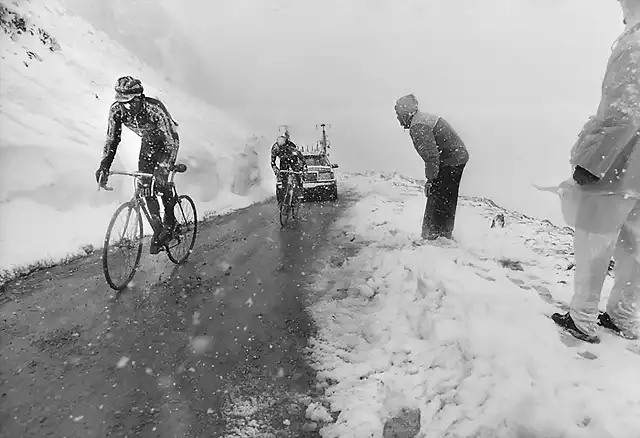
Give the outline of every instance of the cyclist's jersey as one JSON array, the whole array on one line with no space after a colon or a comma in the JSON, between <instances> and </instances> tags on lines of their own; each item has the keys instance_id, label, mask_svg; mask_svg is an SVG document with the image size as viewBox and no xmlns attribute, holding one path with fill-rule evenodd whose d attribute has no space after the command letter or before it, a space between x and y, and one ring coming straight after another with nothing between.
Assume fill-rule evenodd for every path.
<instances>
[{"instance_id":1,"label":"cyclist's jersey","mask_svg":"<svg viewBox=\"0 0 640 438\"><path fill-rule=\"evenodd\" d=\"M276 158L280 157L280 170L284 170L303 171L305 166L304 158L302 154L290 140L285 145L281 146L276 143L272 146L271 153L271 165L274 171L278 169L276 165Z\"/></svg>"},{"instance_id":2,"label":"cyclist's jersey","mask_svg":"<svg viewBox=\"0 0 640 438\"><path fill-rule=\"evenodd\" d=\"M107 134L101 167L110 168L121 140L122 124L142 138L142 142L165 150L168 164L175 163L179 146L177 131L177 125L162 102L156 99L144 96L142 107L136 115L131 114L121 102L114 102L110 107Z\"/></svg>"}]
</instances>

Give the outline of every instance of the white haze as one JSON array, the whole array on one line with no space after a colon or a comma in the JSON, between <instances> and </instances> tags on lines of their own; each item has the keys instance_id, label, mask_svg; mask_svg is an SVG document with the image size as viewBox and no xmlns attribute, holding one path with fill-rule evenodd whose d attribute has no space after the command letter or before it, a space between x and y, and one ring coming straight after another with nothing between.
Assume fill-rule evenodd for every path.
<instances>
[{"instance_id":1,"label":"white haze","mask_svg":"<svg viewBox=\"0 0 640 438\"><path fill-rule=\"evenodd\" d=\"M120 41L196 94L242 118L261 133L275 137L278 125L289 123L294 141L313 144L318 138L317 123L331 123L332 155L344 171L361 171L366 169L393 170L415 177L423 176L423 167L408 138L395 119L393 104L398 96L411 91L417 95L423 109L446 117L465 140L472 156L461 187L464 194L490 197L507 207L562 223L556 198L533 190L531 183L555 183L569 176L568 153L586 118L596 111L602 77L612 42L622 30L620 7L616 1L588 0L436 0L428 2L413 0L236 0L232 1L66 0L94 21L120 29ZM148 47L163 47L154 53Z\"/></svg>"}]
</instances>

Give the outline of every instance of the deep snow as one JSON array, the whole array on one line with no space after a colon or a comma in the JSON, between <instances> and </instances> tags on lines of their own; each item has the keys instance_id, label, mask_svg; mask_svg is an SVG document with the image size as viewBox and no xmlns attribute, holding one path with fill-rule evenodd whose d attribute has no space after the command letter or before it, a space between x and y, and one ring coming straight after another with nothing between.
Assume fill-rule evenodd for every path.
<instances>
[{"instance_id":1,"label":"deep snow","mask_svg":"<svg viewBox=\"0 0 640 438\"><path fill-rule=\"evenodd\" d=\"M372 175L346 175L344 185L364 195L335 227L364 245L360 252L341 266L331 262L336 255L326 254L326 266L315 280L318 301L311 309L320 331L310 350L330 409L339 415L336 422L323 423L322 437L381 437L385 422L405 408L421 410L420 437L637 437L640 430L640 364L639 345L602 332L603 344L593 346L571 341L571 337L562 336L546 314L558 311L572 296L572 242L570 230L507 211L486 200L470 198L460 199L454 242L443 240L417 245L425 200L420 183L394 175ZM505 213L506 228L490 228L491 220L498 213ZM603 298L607 298L613 280L608 277ZM580 356L586 351L599 357L593 361Z\"/></svg>"},{"instance_id":2,"label":"deep snow","mask_svg":"<svg viewBox=\"0 0 640 438\"><path fill-rule=\"evenodd\" d=\"M275 182L268 168L268 144L265 139L252 136L247 128L221 111L173 86L159 73L79 17L73 15L54 0L23 0L3 3L3 32L0 38L1 68L0 95L0 270L48 258L57 259L74 252L82 245L89 244L100 246L109 220L118 203L131 197L133 184L123 177L112 177L113 192L97 191L94 174L100 160L105 137L108 109L112 102L113 84L120 75L133 75L142 79L147 95L160 97L179 124L181 143L178 161L188 164L189 172L176 176L177 190L192 195L201 216L207 211L222 212L247 205L271 195ZM125 129L112 169L136 169L140 141L138 137ZM26 32L16 32L24 18ZM42 30L53 39L42 38Z\"/></svg>"}]
</instances>

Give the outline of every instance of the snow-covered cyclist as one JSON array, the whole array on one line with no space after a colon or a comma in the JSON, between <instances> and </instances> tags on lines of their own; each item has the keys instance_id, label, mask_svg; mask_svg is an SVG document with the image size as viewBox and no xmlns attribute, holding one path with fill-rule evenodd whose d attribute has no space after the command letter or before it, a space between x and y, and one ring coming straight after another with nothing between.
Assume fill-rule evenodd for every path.
<instances>
[{"instance_id":1,"label":"snow-covered cyclist","mask_svg":"<svg viewBox=\"0 0 640 438\"><path fill-rule=\"evenodd\" d=\"M271 149L271 167L279 182L282 179L282 191L275 190L278 203L282 202L283 196L287 189L287 178L281 178L280 173L281 170L290 170L298 172L305 171L307 167L305 162L304 157L297 147L290 139L288 133L278 137L277 141L273 145ZM293 175L297 180L299 187L302 187L302 176L298 174ZM280 168L276 164L276 158L280 158Z\"/></svg>"},{"instance_id":2,"label":"snow-covered cyclist","mask_svg":"<svg viewBox=\"0 0 640 438\"><path fill-rule=\"evenodd\" d=\"M142 192L154 224L154 233L150 250L150 254L157 254L169 238L176 221L174 211L176 200L172 190L168 183L168 177L171 169L175 164L179 148L179 137L177 131L177 124L161 101L145 96L141 81L130 76L118 78L115 87L115 102L111 105L108 118L107 134L102 158L99 168L96 172L96 181L102 186L106 186L109 171L120 143L123 125L141 137L141 145L138 164L138 171L155 174L156 180L155 189L162 197L164 208L164 222L160 216L160 207L155 193L151 193L151 181L140 180L139 188Z\"/></svg>"}]
</instances>

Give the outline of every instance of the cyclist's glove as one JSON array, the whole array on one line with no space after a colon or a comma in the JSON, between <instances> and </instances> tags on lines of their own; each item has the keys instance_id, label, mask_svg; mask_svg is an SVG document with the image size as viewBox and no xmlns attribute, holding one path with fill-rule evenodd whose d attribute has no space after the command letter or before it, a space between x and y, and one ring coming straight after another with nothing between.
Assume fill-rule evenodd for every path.
<instances>
[{"instance_id":1,"label":"cyclist's glove","mask_svg":"<svg viewBox=\"0 0 640 438\"><path fill-rule=\"evenodd\" d=\"M108 178L109 170L102 167L100 167L95 173L96 180L99 185L104 187L107 183Z\"/></svg>"},{"instance_id":2,"label":"cyclist's glove","mask_svg":"<svg viewBox=\"0 0 640 438\"><path fill-rule=\"evenodd\" d=\"M576 166L573 174L573 178L576 183L580 185L587 185L597 183L599 180L599 178L580 166Z\"/></svg>"}]
</instances>

